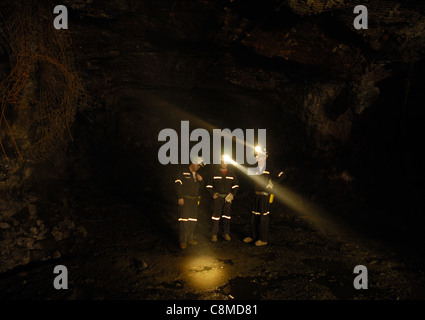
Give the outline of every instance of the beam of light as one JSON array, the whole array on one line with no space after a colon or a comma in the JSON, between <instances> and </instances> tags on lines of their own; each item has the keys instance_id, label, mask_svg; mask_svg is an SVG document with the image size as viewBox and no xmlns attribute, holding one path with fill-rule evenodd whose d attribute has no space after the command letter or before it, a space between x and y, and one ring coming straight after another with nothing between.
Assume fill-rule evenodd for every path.
<instances>
[{"instance_id":1,"label":"beam of light","mask_svg":"<svg viewBox=\"0 0 425 320\"><path fill-rule=\"evenodd\" d=\"M223 162L226 164L233 164L234 162L229 155L225 154L224 156L223 154Z\"/></svg>"},{"instance_id":2,"label":"beam of light","mask_svg":"<svg viewBox=\"0 0 425 320\"><path fill-rule=\"evenodd\" d=\"M331 218L325 211L304 197L283 186L275 185L271 193L273 193L278 200L300 215L306 217L308 221L312 222L316 229L327 235L327 233L340 233L338 234L349 233L341 226L332 221L336 218ZM218 129L217 127L192 114L185 111L171 103L152 94L147 97L150 106L154 108L157 115L163 118L168 118L171 114L173 119L189 119L193 123L199 127L204 128L211 132L214 129ZM260 176L248 175L246 167L237 163L231 159L228 159L232 165L250 178L260 184L267 185L268 181ZM250 148L260 147L249 144L244 141L240 141L238 142L243 143Z\"/></svg>"},{"instance_id":3,"label":"beam of light","mask_svg":"<svg viewBox=\"0 0 425 320\"><path fill-rule=\"evenodd\" d=\"M270 194L274 194L274 197L293 211L312 223L315 228L325 236L349 234L348 230L340 224L335 222L336 219L331 217L327 212L309 200L286 187L274 183L273 188L271 189L267 189ZM247 175L247 168L244 166L232 161L233 166L243 173L253 181L265 189L270 180L262 175Z\"/></svg>"},{"instance_id":4,"label":"beam of light","mask_svg":"<svg viewBox=\"0 0 425 320\"><path fill-rule=\"evenodd\" d=\"M214 129L223 130L217 127L201 118L196 116L191 113L185 111L168 101L161 99L156 96L152 94L147 94L146 97L148 101L150 106L155 110L155 114L162 119L170 118L175 121L178 120L180 123L180 119L185 119L189 120L191 124L195 124L199 128L203 128L212 133ZM242 140L226 132L221 132L224 138L234 139L237 144L242 144L248 149L255 149L255 145L248 143L244 140Z\"/></svg>"}]
</instances>

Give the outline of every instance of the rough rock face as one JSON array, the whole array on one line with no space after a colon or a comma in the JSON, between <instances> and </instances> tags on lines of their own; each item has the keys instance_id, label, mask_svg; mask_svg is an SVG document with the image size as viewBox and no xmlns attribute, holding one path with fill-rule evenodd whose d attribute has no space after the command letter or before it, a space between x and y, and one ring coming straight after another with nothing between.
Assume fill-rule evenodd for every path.
<instances>
[{"instance_id":1,"label":"rough rock face","mask_svg":"<svg viewBox=\"0 0 425 320\"><path fill-rule=\"evenodd\" d=\"M44 18L48 7L34 2L13 3L8 2L1 4L1 23L2 47L0 54L6 59L2 60L0 89L1 95L0 146L1 144L0 200L2 239L0 250L2 263L0 269L4 271L17 265L51 257L55 243L69 237L68 224L60 222L54 216L55 207L53 203L43 209L46 218L38 217L36 208L42 205L44 201L63 200L60 189L66 189L58 176L63 175L64 170L60 169L48 172L45 161L49 160L54 165L63 166L64 152L64 143L71 134L69 128L85 95L81 81L72 63L72 57L69 53L70 39L66 33L55 33L51 27L51 20ZM34 200L33 192L43 191L56 189L55 194L51 193L51 197ZM45 243L54 242L46 247ZM56 251L55 256L61 255Z\"/></svg>"},{"instance_id":2,"label":"rough rock face","mask_svg":"<svg viewBox=\"0 0 425 320\"><path fill-rule=\"evenodd\" d=\"M157 134L161 129L171 127L179 129L179 120L190 119L192 127L212 125L219 128L267 128L270 145L271 159L279 159L278 166L293 167L302 166L303 162L316 163L337 175L347 172L353 176L369 176L373 170L368 162L387 163L399 168L399 156L386 153L380 159L364 155L373 152L377 144L399 148L405 143L402 132L396 132L403 124L410 83L415 76L412 72L415 63L419 63L424 49L423 36L420 31L424 18L423 4L416 2L379 1L361 2L369 8L369 30L354 30L353 6L361 1L267 1L260 6L240 1L201 1L174 3L145 1L138 3L116 1L112 4L68 3L79 18L72 31L75 43L83 52L80 59L84 76L104 109L93 119L95 123L107 124L110 145L123 146L137 158L147 156L154 160L158 149ZM377 140L363 144L370 133ZM383 115L378 114L389 103L393 104ZM418 109L412 99L410 109ZM401 122L390 127L397 117Z\"/></svg>"},{"instance_id":3,"label":"rough rock face","mask_svg":"<svg viewBox=\"0 0 425 320\"><path fill-rule=\"evenodd\" d=\"M29 199L27 207L17 208L16 207L3 211L0 227L2 234L0 245L0 255L1 259L0 272L4 272L17 266L36 261L40 261L59 258L63 252L67 252L81 239L86 235L86 230L81 226L77 227L71 219L73 218L69 211L59 206L53 207L51 203L42 207L34 196ZM68 239L75 239L72 242Z\"/></svg>"},{"instance_id":4,"label":"rough rock face","mask_svg":"<svg viewBox=\"0 0 425 320\"><path fill-rule=\"evenodd\" d=\"M65 185L71 188L94 177L102 187L131 197L145 188L166 187L167 176L157 164L158 132L165 128L179 128L180 120L191 120L191 128L213 126L220 128L266 128L272 166L297 169L315 164L311 179L339 181L343 186L379 188L391 179L385 175L386 169L403 166L414 168L396 174L399 180L414 179L413 171L420 162L403 162L398 153L392 153L389 148L401 148L414 135L416 131L409 131L408 123L421 113L415 109L423 96L414 81L424 69L422 59L425 46L425 7L421 1L321 1L307 0L267 1L255 4L241 0L203 1L153 1L119 0L111 1L62 1L69 8L69 33L72 39L72 50L69 54L78 65L79 74L90 94L94 109L76 114L76 120L70 130L72 137L46 162L37 165L29 161L20 162L18 155L1 156L0 179L2 253L10 257L10 240L23 248L22 258L8 263L6 269L29 259L27 250L33 250L46 234L41 227L46 221L22 212L30 205L25 194L32 191L60 201L66 196ZM31 132L24 128L24 119L28 114L16 112L8 118L15 132L23 132L20 146L31 146ZM369 30L355 30L353 9L356 4L364 4L369 10ZM5 81L12 68L8 43L3 41L0 47L0 81ZM66 224L49 229L49 235L58 241L58 234L66 235ZM407 160L414 158L413 146L401 152ZM40 84L37 69L31 80L36 89ZM309 196L316 196L307 181L304 188ZM54 4L40 0L40 5L53 10ZM28 94L34 98L36 90L26 87ZM376 146L386 151L376 158ZM1 133L4 142L8 135L3 125ZM0 9L6 12L6 3ZM407 108L413 111L406 115Z\"/></svg>"}]
</instances>

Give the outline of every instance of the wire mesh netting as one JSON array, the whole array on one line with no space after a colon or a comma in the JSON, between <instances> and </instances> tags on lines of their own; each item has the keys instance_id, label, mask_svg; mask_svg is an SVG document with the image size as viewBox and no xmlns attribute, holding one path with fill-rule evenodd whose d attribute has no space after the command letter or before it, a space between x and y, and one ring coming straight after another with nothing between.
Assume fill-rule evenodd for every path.
<instances>
[{"instance_id":1,"label":"wire mesh netting","mask_svg":"<svg viewBox=\"0 0 425 320\"><path fill-rule=\"evenodd\" d=\"M0 147L5 159L10 160L41 162L47 159L68 139L72 139L70 128L77 110L82 109L88 106L88 97L71 58L71 39L68 30L56 30L53 26L53 11L54 5L49 5L44 1L19 1L0 6L0 32L2 36L2 45L5 49L9 58L10 72L4 79L0 79Z\"/></svg>"}]
</instances>

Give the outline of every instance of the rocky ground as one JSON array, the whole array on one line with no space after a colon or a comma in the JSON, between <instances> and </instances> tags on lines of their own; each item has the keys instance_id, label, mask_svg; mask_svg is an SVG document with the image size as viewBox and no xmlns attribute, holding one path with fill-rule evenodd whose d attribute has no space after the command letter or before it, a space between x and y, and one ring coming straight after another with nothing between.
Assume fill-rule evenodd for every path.
<instances>
[{"instance_id":1,"label":"rocky ground","mask_svg":"<svg viewBox=\"0 0 425 320\"><path fill-rule=\"evenodd\" d=\"M255 247L242 241L249 231L247 209L242 203L235 204L232 240L226 243L221 237L217 243L209 242L209 226L208 205L200 206L200 214L196 234L198 245L189 247L183 251L178 247L176 213L174 204L151 198L149 207L144 203L130 204L110 198L82 196L72 201L70 206L75 213L79 213L80 221L88 233L81 243L61 255L15 268L0 275L0 299L74 299L211 300L244 300L248 299L279 300L380 300L425 299L424 275L419 269L411 267L399 254L379 242L362 237L322 234L304 217L292 214L284 210L276 210L271 222L269 245L264 247ZM68 268L69 290L56 290L53 286L53 268L60 263ZM365 265L368 270L368 290L356 290L353 286L354 275L353 270L356 265Z\"/></svg>"},{"instance_id":2,"label":"rocky ground","mask_svg":"<svg viewBox=\"0 0 425 320\"><path fill-rule=\"evenodd\" d=\"M423 171L423 86L425 39L425 7L421 1L365 1L369 14L369 29L353 29L353 7L358 1L307 1L303 0L254 2L246 1L185 1L181 4L165 0L63 1L68 7L72 50L68 52L78 71L77 82L88 88L90 109L63 100L68 107L66 121L45 121L44 115L58 115L56 99L49 109L41 98L54 91L45 79L62 89L63 73L72 75L74 68L40 68L40 63L63 61L68 42L54 37L56 30L41 36L53 18L51 1L0 2L0 90L4 94L2 144L0 159L0 298L5 299L362 299L424 299L424 259L422 244L424 240ZM201 205L197 233L198 245L181 252L177 245L177 205L157 196L170 194L166 189L152 194L141 189L167 185L170 176L157 162L160 130L171 127L180 133L181 121L190 119L190 128L266 128L270 162L282 169L297 168L290 186L303 191L312 202L322 202L338 217L363 220L357 226L369 236L352 232L322 233L305 205L303 216L278 207L272 214L269 246L260 248L241 242L249 230L249 209L243 199L235 201L232 241L209 242L209 204ZM54 266L64 264L69 270L69 289L60 291L53 289ZM353 289L354 269L359 264L369 268L369 290ZM46 151L45 157L55 149L56 153L43 164L27 161ZM47 132L51 143L36 144L40 132ZM89 186L97 179L103 179L95 191ZM34 57L21 65L14 62L28 56ZM63 92L80 92L71 84ZM351 206L363 201L372 207Z\"/></svg>"}]
</instances>

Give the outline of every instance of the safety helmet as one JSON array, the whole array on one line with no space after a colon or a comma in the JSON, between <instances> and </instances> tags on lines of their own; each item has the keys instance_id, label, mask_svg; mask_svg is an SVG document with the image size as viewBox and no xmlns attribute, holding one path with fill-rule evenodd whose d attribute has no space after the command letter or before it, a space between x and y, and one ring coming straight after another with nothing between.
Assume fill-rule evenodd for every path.
<instances>
[{"instance_id":1,"label":"safety helmet","mask_svg":"<svg viewBox=\"0 0 425 320\"><path fill-rule=\"evenodd\" d=\"M230 156L227 154L222 154L221 156L221 160L225 162L230 162L232 160L231 156Z\"/></svg>"},{"instance_id":2,"label":"safety helmet","mask_svg":"<svg viewBox=\"0 0 425 320\"><path fill-rule=\"evenodd\" d=\"M255 156L263 156L267 157L268 155L267 151L265 147L257 146L256 146L254 150L255 150Z\"/></svg>"},{"instance_id":3,"label":"safety helmet","mask_svg":"<svg viewBox=\"0 0 425 320\"><path fill-rule=\"evenodd\" d=\"M191 162L194 164L199 165L203 167L205 165L204 162L203 158L198 156L191 156Z\"/></svg>"}]
</instances>

